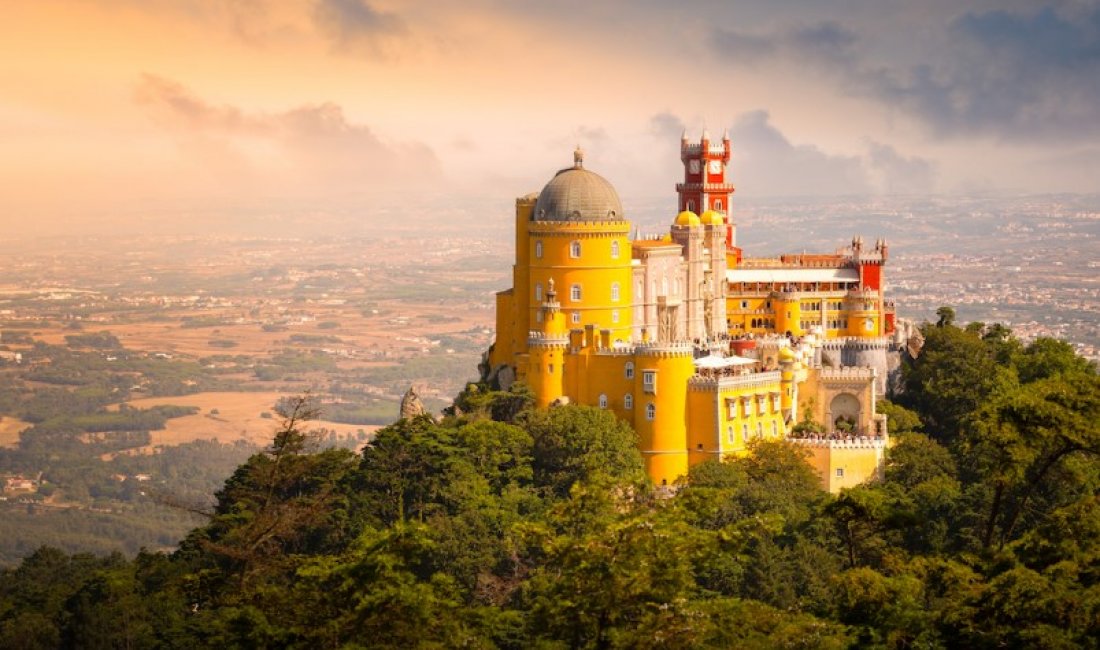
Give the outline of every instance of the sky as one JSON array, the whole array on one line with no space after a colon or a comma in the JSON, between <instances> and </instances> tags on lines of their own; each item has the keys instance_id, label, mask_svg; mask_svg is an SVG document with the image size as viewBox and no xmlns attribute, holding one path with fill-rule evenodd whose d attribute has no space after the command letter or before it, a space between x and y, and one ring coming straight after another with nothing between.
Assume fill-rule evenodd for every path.
<instances>
[{"instance_id":1,"label":"sky","mask_svg":"<svg viewBox=\"0 0 1100 650\"><path fill-rule=\"evenodd\" d=\"M44 223L64 230L105 214L178 215L187 211L326 210L362 211L419 196L450 197L458 204L491 196L507 200L540 189L556 169L569 165L577 143L586 150L586 166L611 180L625 202L675 195L680 134L730 133L735 151L730 173L739 198L1100 192L1100 0L706 0L609 2L596 0L467 0L462 2L378 0L10 0L0 23L0 221L9 231Z\"/></svg>"}]
</instances>

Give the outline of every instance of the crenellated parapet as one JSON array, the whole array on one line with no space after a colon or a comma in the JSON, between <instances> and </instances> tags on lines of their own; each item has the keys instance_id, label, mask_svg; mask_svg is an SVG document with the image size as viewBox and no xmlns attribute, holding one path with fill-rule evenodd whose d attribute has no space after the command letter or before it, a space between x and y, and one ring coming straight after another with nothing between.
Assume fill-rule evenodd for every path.
<instances>
[{"instance_id":1,"label":"crenellated parapet","mask_svg":"<svg viewBox=\"0 0 1100 650\"><path fill-rule=\"evenodd\" d=\"M695 348L692 342L688 341L678 341L674 342L646 342L635 344L634 351L637 356L644 356L662 358L668 358L683 357L694 358L694 352Z\"/></svg>"},{"instance_id":2,"label":"crenellated parapet","mask_svg":"<svg viewBox=\"0 0 1100 650\"><path fill-rule=\"evenodd\" d=\"M724 390L743 389L754 389L778 386L782 378L780 370L759 372L717 377L698 375L693 376L688 383L689 390L700 392L712 392Z\"/></svg>"},{"instance_id":3,"label":"crenellated parapet","mask_svg":"<svg viewBox=\"0 0 1100 650\"><path fill-rule=\"evenodd\" d=\"M820 381L832 383L838 382L855 383L861 384L876 378L877 372L875 368L871 367L854 367L847 366L836 368L820 368L819 373Z\"/></svg>"},{"instance_id":4,"label":"crenellated parapet","mask_svg":"<svg viewBox=\"0 0 1100 650\"><path fill-rule=\"evenodd\" d=\"M569 346L569 341L568 337L549 334L534 330L529 332L527 341L529 347L546 348L559 348L564 349Z\"/></svg>"},{"instance_id":5,"label":"crenellated parapet","mask_svg":"<svg viewBox=\"0 0 1100 650\"><path fill-rule=\"evenodd\" d=\"M892 339L889 337L838 337L824 340L821 345L827 350L853 349L856 350L887 350L892 348Z\"/></svg>"},{"instance_id":6,"label":"crenellated parapet","mask_svg":"<svg viewBox=\"0 0 1100 650\"><path fill-rule=\"evenodd\" d=\"M787 441L810 447L838 450L839 449L863 449L884 450L888 445L888 438L884 436L859 436L831 437L820 434L816 434L806 437L796 437L792 435L787 437Z\"/></svg>"}]
</instances>

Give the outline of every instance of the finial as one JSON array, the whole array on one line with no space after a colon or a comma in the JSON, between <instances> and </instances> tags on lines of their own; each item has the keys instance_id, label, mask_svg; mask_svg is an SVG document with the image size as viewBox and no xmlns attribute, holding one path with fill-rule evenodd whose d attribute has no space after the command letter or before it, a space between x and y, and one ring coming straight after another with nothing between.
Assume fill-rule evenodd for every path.
<instances>
[{"instance_id":1,"label":"finial","mask_svg":"<svg viewBox=\"0 0 1100 650\"><path fill-rule=\"evenodd\" d=\"M551 295L555 293L555 282L553 278L551 277L548 281L548 294Z\"/></svg>"},{"instance_id":2,"label":"finial","mask_svg":"<svg viewBox=\"0 0 1100 650\"><path fill-rule=\"evenodd\" d=\"M578 144L574 152L574 168L578 169L583 168L583 163L584 153L579 144Z\"/></svg>"},{"instance_id":3,"label":"finial","mask_svg":"<svg viewBox=\"0 0 1100 650\"><path fill-rule=\"evenodd\" d=\"M682 142L687 142L688 140L687 132L686 127L682 130L682 136L681 138Z\"/></svg>"},{"instance_id":4,"label":"finial","mask_svg":"<svg viewBox=\"0 0 1100 650\"><path fill-rule=\"evenodd\" d=\"M723 132L723 138L722 136L723 141L727 141L731 139L730 138L728 127Z\"/></svg>"},{"instance_id":5,"label":"finial","mask_svg":"<svg viewBox=\"0 0 1100 650\"><path fill-rule=\"evenodd\" d=\"M702 140L709 140L710 138L708 129L704 128L702 134Z\"/></svg>"}]
</instances>

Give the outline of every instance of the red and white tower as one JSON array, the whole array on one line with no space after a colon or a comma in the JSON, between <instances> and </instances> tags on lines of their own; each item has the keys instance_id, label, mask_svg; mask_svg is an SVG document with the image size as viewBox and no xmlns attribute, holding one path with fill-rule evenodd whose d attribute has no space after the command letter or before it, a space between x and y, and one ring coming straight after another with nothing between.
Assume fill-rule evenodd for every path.
<instances>
[{"instance_id":1,"label":"red and white tower","mask_svg":"<svg viewBox=\"0 0 1100 650\"><path fill-rule=\"evenodd\" d=\"M720 142L711 142L708 132L704 129L700 143L689 142L685 132L681 142L681 159L684 165L684 181L675 185L679 198L679 211L687 210L700 214L711 210L722 214L727 227L726 246L731 249L735 246L732 221L729 216L730 198L734 190L733 185L726 180L726 171L731 153L730 139L727 131Z\"/></svg>"}]
</instances>

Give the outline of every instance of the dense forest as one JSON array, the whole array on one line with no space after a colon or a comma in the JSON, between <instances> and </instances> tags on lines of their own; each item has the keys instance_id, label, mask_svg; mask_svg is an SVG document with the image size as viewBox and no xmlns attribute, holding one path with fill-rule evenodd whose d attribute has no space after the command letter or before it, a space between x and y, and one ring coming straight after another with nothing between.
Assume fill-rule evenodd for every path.
<instances>
[{"instance_id":1,"label":"dense forest","mask_svg":"<svg viewBox=\"0 0 1100 650\"><path fill-rule=\"evenodd\" d=\"M319 448L307 428L313 408L306 398L282 404L283 423L270 446L246 460L218 492L215 507L172 554L141 552L136 557L72 555L45 546L0 576L0 647L366 647L593 648L1098 647L1100 631L1100 376L1067 345L1047 338L1024 345L1000 325L958 327L948 309L924 329L925 349L902 367L904 390L882 406L894 437L884 480L832 495L822 492L799 447L779 442L759 443L749 457L697 465L670 497L646 480L632 430L604 410L572 406L536 411L522 385L506 393L471 384L441 421L424 416L385 427L362 453Z\"/></svg>"}]
</instances>

